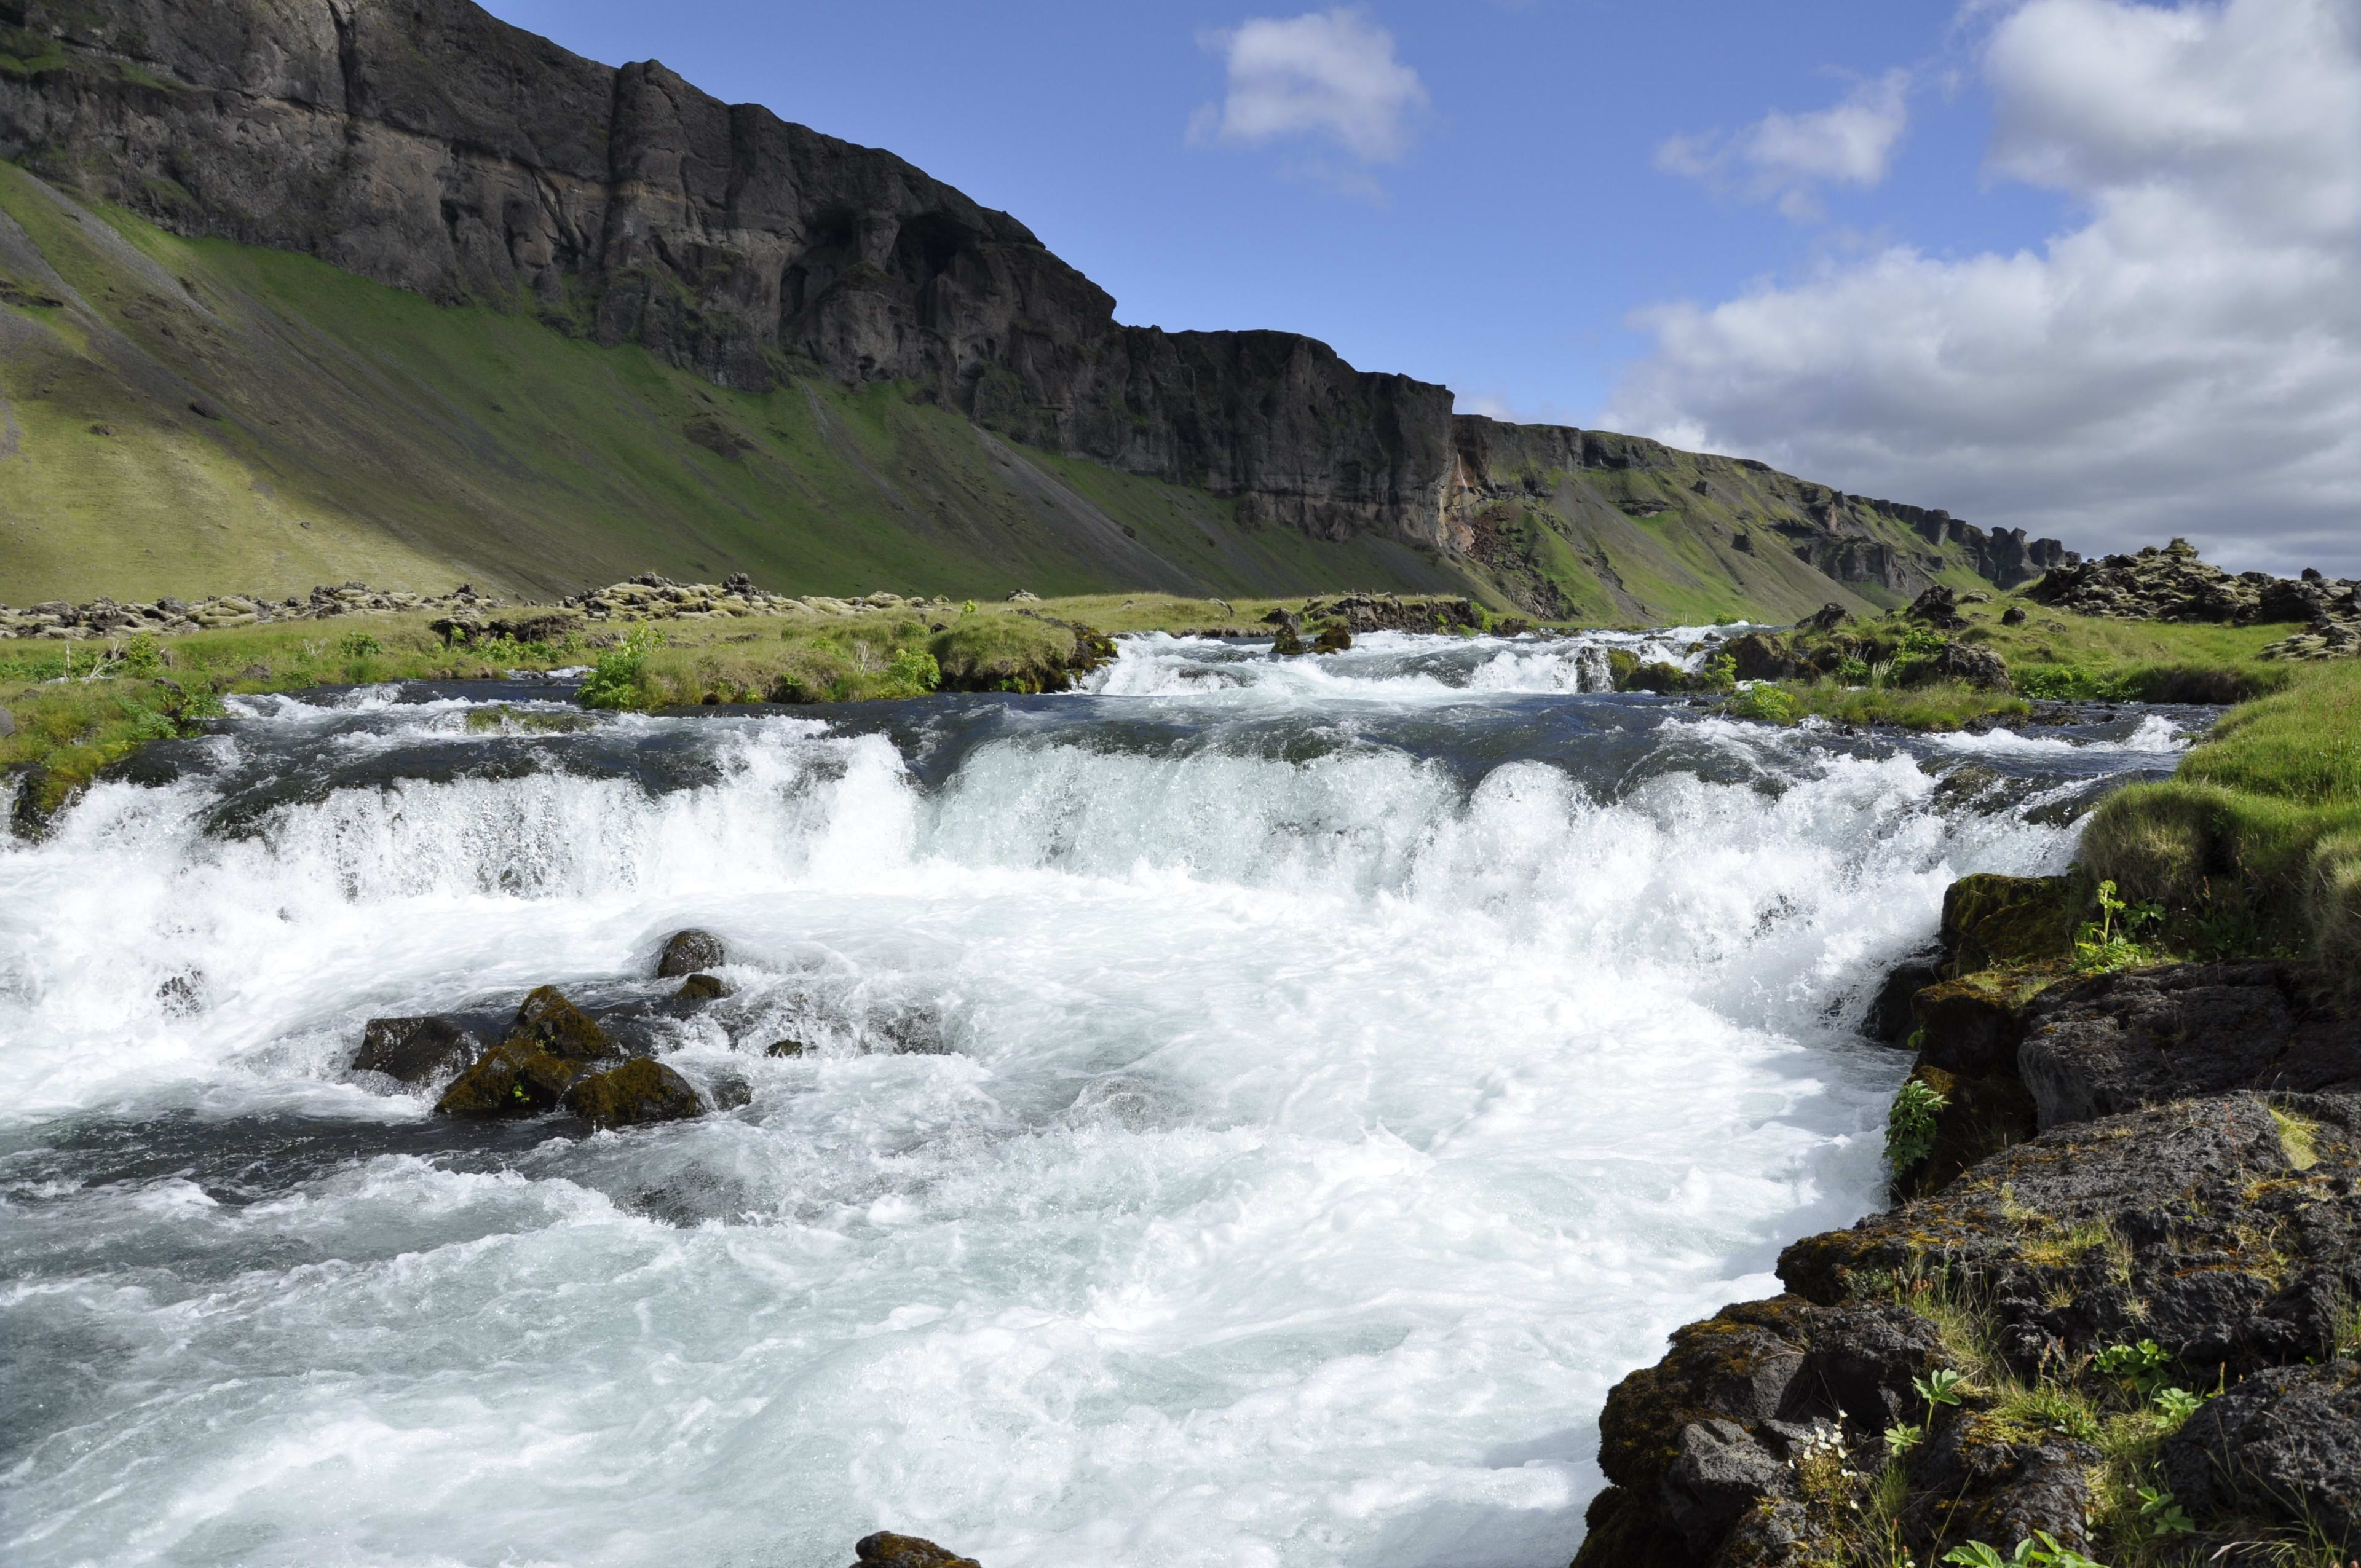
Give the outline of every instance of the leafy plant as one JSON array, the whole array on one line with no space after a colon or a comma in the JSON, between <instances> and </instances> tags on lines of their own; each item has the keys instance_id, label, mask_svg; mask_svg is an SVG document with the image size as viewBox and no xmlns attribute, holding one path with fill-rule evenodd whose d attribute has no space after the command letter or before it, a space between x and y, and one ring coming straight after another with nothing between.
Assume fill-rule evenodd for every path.
<instances>
[{"instance_id":1,"label":"leafy plant","mask_svg":"<svg viewBox=\"0 0 2361 1568\"><path fill-rule=\"evenodd\" d=\"M1861 686L1868 685L1871 677L1870 666L1863 661L1856 657L1846 657L1839 662L1834 673L1836 680L1846 686Z\"/></svg>"},{"instance_id":2,"label":"leafy plant","mask_svg":"<svg viewBox=\"0 0 2361 1568\"><path fill-rule=\"evenodd\" d=\"M2143 1486L2136 1488L2140 1502L2139 1514L2149 1524L2152 1535L2158 1539L2192 1532L2195 1527L2193 1521L2169 1490Z\"/></svg>"},{"instance_id":3,"label":"leafy plant","mask_svg":"<svg viewBox=\"0 0 2361 1568\"><path fill-rule=\"evenodd\" d=\"M1923 1376L1912 1378L1913 1387L1931 1409L1938 1405L1959 1406L1961 1402L1960 1387L1964 1378L1959 1371L1949 1368L1938 1368Z\"/></svg>"},{"instance_id":4,"label":"leafy plant","mask_svg":"<svg viewBox=\"0 0 2361 1568\"><path fill-rule=\"evenodd\" d=\"M2163 1385L2164 1368L2171 1358L2153 1339L2144 1339L2135 1343L2119 1343L2103 1348L2093 1359L2093 1366L2103 1375L2124 1378L2131 1382L2144 1398L2152 1395Z\"/></svg>"},{"instance_id":5,"label":"leafy plant","mask_svg":"<svg viewBox=\"0 0 2361 1568\"><path fill-rule=\"evenodd\" d=\"M1739 691L1730 700L1724 710L1731 717L1784 725L1795 724L1800 714L1795 699L1774 685L1758 683Z\"/></svg>"},{"instance_id":6,"label":"leafy plant","mask_svg":"<svg viewBox=\"0 0 2361 1568\"><path fill-rule=\"evenodd\" d=\"M663 642L663 633L643 625L633 626L620 642L598 653L591 674L585 679L577 694L577 702L588 708L621 709L642 699L649 652Z\"/></svg>"},{"instance_id":7,"label":"leafy plant","mask_svg":"<svg viewBox=\"0 0 2361 1568\"><path fill-rule=\"evenodd\" d=\"M906 648L895 653L886 667L887 695L905 697L919 696L936 690L941 683L941 672L936 656L924 649Z\"/></svg>"},{"instance_id":8,"label":"leafy plant","mask_svg":"<svg viewBox=\"0 0 2361 1568\"><path fill-rule=\"evenodd\" d=\"M1916 1424L1898 1422L1885 1429L1883 1436L1890 1453L1897 1456L1907 1453L1917 1446L1924 1437L1924 1426Z\"/></svg>"},{"instance_id":9,"label":"leafy plant","mask_svg":"<svg viewBox=\"0 0 2361 1568\"><path fill-rule=\"evenodd\" d=\"M1971 1541L1946 1554L1940 1562L1964 1568L2104 1568L2082 1553L2061 1544L2046 1531L2035 1530L2033 1539L2019 1541L2013 1552L2005 1557L1985 1541Z\"/></svg>"},{"instance_id":10,"label":"leafy plant","mask_svg":"<svg viewBox=\"0 0 2361 1568\"><path fill-rule=\"evenodd\" d=\"M2177 1387L2168 1387L2158 1389L2152 1397L2152 1402L2167 1420L2177 1425L2184 1422L2202 1406L2204 1399L2200 1396Z\"/></svg>"},{"instance_id":11,"label":"leafy plant","mask_svg":"<svg viewBox=\"0 0 2361 1568\"><path fill-rule=\"evenodd\" d=\"M340 639L336 645L338 652L347 658L356 659L379 654L385 651L383 644L373 636L365 632L353 632Z\"/></svg>"},{"instance_id":12,"label":"leafy plant","mask_svg":"<svg viewBox=\"0 0 2361 1568\"><path fill-rule=\"evenodd\" d=\"M122 669L126 674L141 679L153 679L161 674L166 663L163 648L154 636L142 631L129 639L120 656Z\"/></svg>"},{"instance_id":13,"label":"leafy plant","mask_svg":"<svg viewBox=\"0 0 2361 1568\"><path fill-rule=\"evenodd\" d=\"M2161 919L2161 910L2152 903L2134 907L2119 895L2117 884L2112 880L2100 882L2097 891L2101 919L2084 924L2075 941L2075 968L2084 973L2106 972L2145 960L2149 956L2145 948L2130 938L2129 931Z\"/></svg>"},{"instance_id":14,"label":"leafy plant","mask_svg":"<svg viewBox=\"0 0 2361 1568\"><path fill-rule=\"evenodd\" d=\"M1890 1110L1885 1148L1892 1168L1898 1174L1915 1168L1931 1154L1937 1139L1938 1113L1949 1107L1949 1099L1925 1081L1915 1078L1903 1084Z\"/></svg>"}]
</instances>

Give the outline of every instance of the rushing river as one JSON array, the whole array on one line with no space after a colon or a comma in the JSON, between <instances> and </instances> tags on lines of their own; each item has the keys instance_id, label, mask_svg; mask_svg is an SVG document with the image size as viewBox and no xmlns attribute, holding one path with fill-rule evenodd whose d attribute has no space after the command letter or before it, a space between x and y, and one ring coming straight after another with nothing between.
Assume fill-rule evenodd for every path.
<instances>
[{"instance_id":1,"label":"rushing river","mask_svg":"<svg viewBox=\"0 0 2361 1568\"><path fill-rule=\"evenodd\" d=\"M1253 646L1137 638L1087 694L581 720L545 683L252 698L219 734L152 749L132 777L94 787L39 844L0 843L0 1546L11 1564L752 1564L836 1568L878 1527L931 1536L1002 1568L1179 1564L1555 1568L1579 1541L1603 1395L1681 1322L1773 1289L1777 1249L1878 1201L1883 1113L1907 1059L1856 1033L1884 968L1927 942L1956 874L2062 866L2076 809L2117 781L2170 770L2187 716L2127 710L2054 731L1915 740L1732 723L1660 698L1601 695L1602 644L1378 635L1341 657L1279 662ZM443 1011L494 1019L544 981L618 1019L726 1109L695 1122L596 1135L566 1118L489 1127L433 1118L427 1098L346 1070L368 1017ZM726 999L690 1010L651 977L657 945L687 925L727 938Z\"/></svg>"}]
</instances>

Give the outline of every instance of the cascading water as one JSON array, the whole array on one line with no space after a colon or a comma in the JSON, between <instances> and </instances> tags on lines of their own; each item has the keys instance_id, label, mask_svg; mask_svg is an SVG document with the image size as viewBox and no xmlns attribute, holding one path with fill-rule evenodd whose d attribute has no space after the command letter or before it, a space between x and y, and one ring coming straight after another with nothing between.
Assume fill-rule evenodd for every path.
<instances>
[{"instance_id":1,"label":"cascading water","mask_svg":"<svg viewBox=\"0 0 2361 1568\"><path fill-rule=\"evenodd\" d=\"M1578 1541L1603 1393L1677 1324L1773 1284L1777 1247L1876 1202L1883 1113L1906 1060L1854 1032L1884 965L1927 940L1955 874L2058 866L2078 801L2174 762L2174 724L2136 712L2056 732L1909 742L1737 724L1655 699L1588 695L1604 643L1381 635L1328 660L1162 637L1132 640L1091 695L936 699L857 710L580 719L534 687L253 700L223 734L163 747L85 796L43 841L0 850L0 1360L1 1537L12 1563L823 1563L881 1526L936 1537L991 1564L1550 1564ZM692 1123L597 1135L566 1118L488 1127L432 1118L426 1097L346 1071L366 1018L437 1011L495 1016L543 981L620 1018L724 1109ZM694 1011L657 1002L653 948L688 924L726 937L728 997Z\"/></svg>"}]
</instances>

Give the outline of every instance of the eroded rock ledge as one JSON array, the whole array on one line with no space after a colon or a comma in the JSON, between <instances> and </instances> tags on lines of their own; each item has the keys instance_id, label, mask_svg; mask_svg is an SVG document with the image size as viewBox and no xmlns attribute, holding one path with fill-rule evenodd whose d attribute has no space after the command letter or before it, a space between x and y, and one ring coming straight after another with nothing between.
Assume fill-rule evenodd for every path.
<instances>
[{"instance_id":1,"label":"eroded rock ledge","mask_svg":"<svg viewBox=\"0 0 2361 1568\"><path fill-rule=\"evenodd\" d=\"M1850 1228L1795 1242L1778 1262L1784 1295L1738 1305L1675 1332L1668 1355L1618 1385L1601 1415L1601 1464L1611 1485L1594 1501L1577 1568L1936 1561L1974 1541L2008 1553L2040 1536L2104 1562L2261 1561L2291 1548L2361 1552L2361 1025L2319 970L2290 962L2192 964L2053 981L2089 890L2070 880L1977 877L1957 883L1947 901L1942 953L1896 978L1909 1012L1883 1022L1919 1048L1913 1078L1940 1102L1918 1138L1896 1143L1898 1206Z\"/></svg>"}]
</instances>

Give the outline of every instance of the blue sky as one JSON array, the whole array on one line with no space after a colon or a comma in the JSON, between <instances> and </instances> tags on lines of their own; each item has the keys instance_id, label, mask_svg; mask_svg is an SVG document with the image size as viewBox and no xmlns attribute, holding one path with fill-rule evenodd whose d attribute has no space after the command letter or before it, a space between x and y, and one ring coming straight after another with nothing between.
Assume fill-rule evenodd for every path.
<instances>
[{"instance_id":1,"label":"blue sky","mask_svg":"<svg viewBox=\"0 0 2361 1568\"><path fill-rule=\"evenodd\" d=\"M1174 328L1280 327L1315 334L1358 365L1447 383L1469 411L1626 429L1768 459L1809 477L2108 549L2184 532L2232 565L2361 569L2361 0L2127 0L1470 1L1304 10L1287 4L765 5L751 0L492 0L495 13L600 60L658 58L706 90L902 156L1025 223L1117 298L1121 319Z\"/></svg>"}]
</instances>

